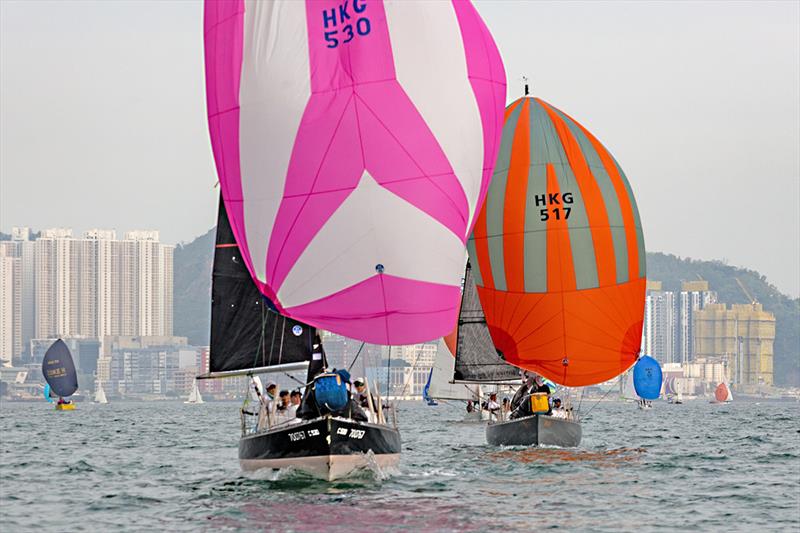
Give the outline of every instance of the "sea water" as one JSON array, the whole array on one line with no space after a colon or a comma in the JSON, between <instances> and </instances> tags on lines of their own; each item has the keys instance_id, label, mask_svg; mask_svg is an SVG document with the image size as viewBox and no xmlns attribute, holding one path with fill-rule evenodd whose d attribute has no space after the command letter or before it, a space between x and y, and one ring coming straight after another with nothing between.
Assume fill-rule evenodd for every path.
<instances>
[{"instance_id":1,"label":"sea water","mask_svg":"<svg viewBox=\"0 0 800 533\"><path fill-rule=\"evenodd\" d=\"M403 442L401 466L394 472L369 471L354 480L326 483L292 472L241 473L237 461L238 404L208 402L199 406L163 402L141 403L79 404L74 412L57 412L47 403L3 403L0 409L0 530L5 531L202 531L206 530L273 531L506 531L554 528L589 531L750 531L773 530L797 531L800 526L800 406L796 403L735 403L721 406L695 400L678 406L656 401L652 410L643 411L628 403L599 403L583 421L583 442L578 449L499 448L486 445L483 425L462 423L463 406L458 404L431 407L418 403L401 403L398 410Z\"/></svg>"}]
</instances>

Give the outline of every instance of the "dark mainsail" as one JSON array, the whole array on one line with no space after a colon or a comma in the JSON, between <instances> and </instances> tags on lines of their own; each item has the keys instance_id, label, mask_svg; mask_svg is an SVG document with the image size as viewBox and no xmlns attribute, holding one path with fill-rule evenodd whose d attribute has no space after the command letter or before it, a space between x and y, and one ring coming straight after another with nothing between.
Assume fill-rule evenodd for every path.
<instances>
[{"instance_id":1,"label":"dark mainsail","mask_svg":"<svg viewBox=\"0 0 800 533\"><path fill-rule=\"evenodd\" d=\"M62 397L67 397L75 393L78 388L77 373L69 350L66 344L60 339L50 346L45 354L42 364L42 372L53 393L57 396Z\"/></svg>"},{"instance_id":2,"label":"dark mainsail","mask_svg":"<svg viewBox=\"0 0 800 533\"><path fill-rule=\"evenodd\" d=\"M252 280L235 240L222 199L220 199L212 279L211 341L209 369L211 373L227 372L309 361L316 331L313 327L279 314L269 309L267 302Z\"/></svg>"},{"instance_id":3,"label":"dark mainsail","mask_svg":"<svg viewBox=\"0 0 800 533\"><path fill-rule=\"evenodd\" d=\"M467 263L461 307L458 320L457 340L455 362L454 381L460 381L482 383L499 383L519 380L519 369L506 363L498 354L489 332L475 283L471 271L471 265Z\"/></svg>"}]
</instances>

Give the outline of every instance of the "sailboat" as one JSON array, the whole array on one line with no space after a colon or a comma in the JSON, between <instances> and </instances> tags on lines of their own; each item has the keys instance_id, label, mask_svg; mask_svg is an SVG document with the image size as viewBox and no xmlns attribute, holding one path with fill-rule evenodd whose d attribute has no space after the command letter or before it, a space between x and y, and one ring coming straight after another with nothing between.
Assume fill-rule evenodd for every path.
<instances>
[{"instance_id":1,"label":"sailboat","mask_svg":"<svg viewBox=\"0 0 800 533\"><path fill-rule=\"evenodd\" d=\"M327 361L316 328L273 311L252 280L242 260L229 223L224 203L220 202L213 270L210 363L209 372L196 377L202 379L250 376L249 388L257 402L247 401L241 410L242 431L239 443L239 462L244 470L293 468L324 480L335 480L375 465L381 468L393 467L399 462L401 443L399 431L386 420L381 406L376 407L378 416L375 422L356 420L343 409L331 409L331 400L346 386L338 376L327 371ZM275 402L269 400L258 376L262 374L281 374L306 370L305 391L297 419L287 420L276 417ZM376 388L375 393L380 403L380 395ZM301 418L301 409L308 413Z\"/></svg>"},{"instance_id":2,"label":"sailboat","mask_svg":"<svg viewBox=\"0 0 800 533\"><path fill-rule=\"evenodd\" d=\"M49 389L46 395L58 397L56 404L56 410L75 410L75 404L67 399L78 390L77 374L71 354L67 346L62 340L58 339L50 346L45 354L42 364L42 371Z\"/></svg>"},{"instance_id":3,"label":"sailboat","mask_svg":"<svg viewBox=\"0 0 800 533\"><path fill-rule=\"evenodd\" d=\"M422 343L449 333L458 311L461 269L467 239L486 194L499 147L506 76L495 42L470 2L296 2L221 2L206 0L204 15L205 64L208 124L222 197L214 269L210 377L260 374L307 367L305 391L296 422L289 427L274 424L269 410L260 409L252 426L244 409L239 455L243 469L295 467L332 480L368 464L393 465L399 461L400 437L396 427L387 423L379 397L375 423L358 420L349 408L348 374L329 370L317 328L374 344L395 345Z\"/></svg>"},{"instance_id":4,"label":"sailboat","mask_svg":"<svg viewBox=\"0 0 800 533\"><path fill-rule=\"evenodd\" d=\"M641 224L630 185L616 161L595 137L568 115L540 99L531 97L526 85L524 96L506 107L502 141L495 173L468 245L472 273L485 320L484 327L492 345L475 350L475 357L532 371L564 387L578 387L606 382L627 370L639 356L644 315L645 255ZM487 424L486 440L495 446L504 444L578 446L582 432L579 420L550 417L550 405L534 394L524 398L509 419ZM465 302L471 286L465 286Z\"/></svg>"},{"instance_id":5,"label":"sailboat","mask_svg":"<svg viewBox=\"0 0 800 533\"><path fill-rule=\"evenodd\" d=\"M429 394L432 376L433 374L433 369L430 370L426 384L423 389L423 393L422 395L424 400L428 406L437 406L438 402Z\"/></svg>"},{"instance_id":6,"label":"sailboat","mask_svg":"<svg viewBox=\"0 0 800 533\"><path fill-rule=\"evenodd\" d=\"M107 404L108 402L106 395L102 386L102 383L98 380L96 384L95 394L93 399L94 403Z\"/></svg>"},{"instance_id":7,"label":"sailboat","mask_svg":"<svg viewBox=\"0 0 800 533\"><path fill-rule=\"evenodd\" d=\"M711 403L727 403L732 402L733 396L730 388L727 383L723 381L724 382L719 383L714 392L714 399L709 402Z\"/></svg>"},{"instance_id":8,"label":"sailboat","mask_svg":"<svg viewBox=\"0 0 800 533\"><path fill-rule=\"evenodd\" d=\"M633 373L634 372L630 371L620 376L621 384L621 391L620 395L621 399L628 401L638 401L639 399L636 393L633 380Z\"/></svg>"},{"instance_id":9,"label":"sailboat","mask_svg":"<svg viewBox=\"0 0 800 533\"><path fill-rule=\"evenodd\" d=\"M639 409L652 409L652 400L659 398L663 384L663 375L660 365L657 360L647 355L643 355L636 361L632 372L635 391L639 399L638 402Z\"/></svg>"},{"instance_id":10,"label":"sailboat","mask_svg":"<svg viewBox=\"0 0 800 533\"><path fill-rule=\"evenodd\" d=\"M454 383L453 379L455 368L455 358L454 351L455 335L449 335L440 341L434 362L430 372L427 389L428 396L434 400L465 402L466 410L464 421L481 421L481 414L480 403L482 399L480 385L472 384Z\"/></svg>"},{"instance_id":11,"label":"sailboat","mask_svg":"<svg viewBox=\"0 0 800 533\"><path fill-rule=\"evenodd\" d=\"M193 383L193 387L188 399L183 403L188 404L200 404L204 403L203 399L198 386L196 378Z\"/></svg>"}]
</instances>

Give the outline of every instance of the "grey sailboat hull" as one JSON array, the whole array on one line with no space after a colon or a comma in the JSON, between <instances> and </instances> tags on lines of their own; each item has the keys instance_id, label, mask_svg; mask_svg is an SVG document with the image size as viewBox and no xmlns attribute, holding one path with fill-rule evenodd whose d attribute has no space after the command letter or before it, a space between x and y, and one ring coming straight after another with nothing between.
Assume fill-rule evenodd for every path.
<instances>
[{"instance_id":1,"label":"grey sailboat hull","mask_svg":"<svg viewBox=\"0 0 800 533\"><path fill-rule=\"evenodd\" d=\"M533 415L525 417L501 422L489 423L486 429L486 438L488 443L492 445L515 445L536 446L543 445L565 447L576 447L581 443L582 431L581 424L577 421L543 415Z\"/></svg>"}]
</instances>

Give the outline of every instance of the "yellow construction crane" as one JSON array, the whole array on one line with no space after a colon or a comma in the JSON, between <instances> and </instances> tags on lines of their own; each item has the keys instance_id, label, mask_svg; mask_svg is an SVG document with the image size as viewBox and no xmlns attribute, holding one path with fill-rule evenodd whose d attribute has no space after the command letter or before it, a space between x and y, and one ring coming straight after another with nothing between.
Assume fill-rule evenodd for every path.
<instances>
[{"instance_id":1,"label":"yellow construction crane","mask_svg":"<svg viewBox=\"0 0 800 533\"><path fill-rule=\"evenodd\" d=\"M752 304L758 303L756 298L750 293L741 280L737 277L735 279L737 283L742 290L745 295L750 301L751 305Z\"/></svg>"}]
</instances>

